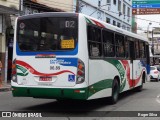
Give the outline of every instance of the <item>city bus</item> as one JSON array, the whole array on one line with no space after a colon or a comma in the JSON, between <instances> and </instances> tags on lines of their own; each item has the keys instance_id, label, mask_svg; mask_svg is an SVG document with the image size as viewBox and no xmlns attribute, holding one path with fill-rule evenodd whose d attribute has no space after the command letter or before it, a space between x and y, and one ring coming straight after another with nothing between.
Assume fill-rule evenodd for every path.
<instances>
[{"instance_id":1,"label":"city bus","mask_svg":"<svg viewBox=\"0 0 160 120\"><path fill-rule=\"evenodd\" d=\"M135 88L139 91L141 91L149 73L149 44L147 39L135 34L111 25L86 15L79 13L49 12L47 13L41 13L23 16L18 17L16 20L14 37L14 41L12 75L12 93L14 97L50 98L60 100L88 100L101 98L105 98L112 103L116 103L118 99L119 94L125 91L130 90Z\"/></svg>"}]
</instances>

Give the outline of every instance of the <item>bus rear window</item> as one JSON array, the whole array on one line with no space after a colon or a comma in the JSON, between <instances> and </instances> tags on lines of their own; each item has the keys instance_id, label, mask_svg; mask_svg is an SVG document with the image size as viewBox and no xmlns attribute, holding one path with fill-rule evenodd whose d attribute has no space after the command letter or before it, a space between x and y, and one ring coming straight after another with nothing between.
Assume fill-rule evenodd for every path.
<instances>
[{"instance_id":1,"label":"bus rear window","mask_svg":"<svg viewBox=\"0 0 160 120\"><path fill-rule=\"evenodd\" d=\"M75 48L77 43L78 29L78 23L77 18L72 17L74 18L55 17L57 18L51 17L47 17L43 18L39 18L25 19L21 19L18 21L18 25L17 38L18 44L21 51L56 51L71 50Z\"/></svg>"}]
</instances>

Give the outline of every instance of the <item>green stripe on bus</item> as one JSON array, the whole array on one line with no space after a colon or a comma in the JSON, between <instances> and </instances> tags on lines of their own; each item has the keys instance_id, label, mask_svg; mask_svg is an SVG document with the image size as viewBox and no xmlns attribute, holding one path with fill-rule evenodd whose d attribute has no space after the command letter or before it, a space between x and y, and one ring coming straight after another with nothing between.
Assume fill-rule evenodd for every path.
<instances>
[{"instance_id":1,"label":"green stripe on bus","mask_svg":"<svg viewBox=\"0 0 160 120\"><path fill-rule=\"evenodd\" d=\"M28 70L23 67L18 65L16 65L16 68L20 70L24 73Z\"/></svg>"},{"instance_id":2,"label":"green stripe on bus","mask_svg":"<svg viewBox=\"0 0 160 120\"><path fill-rule=\"evenodd\" d=\"M118 71L120 75L120 79L122 84L120 86L120 92L122 92L126 84L125 71L124 67L123 66L118 60L112 60L114 59L110 60L104 60L110 63L115 66Z\"/></svg>"},{"instance_id":3,"label":"green stripe on bus","mask_svg":"<svg viewBox=\"0 0 160 120\"><path fill-rule=\"evenodd\" d=\"M30 73L26 71L28 70L27 69L19 65L15 65L17 66L15 67L21 71L20 74L18 71L17 74L19 76L26 76Z\"/></svg>"},{"instance_id":4,"label":"green stripe on bus","mask_svg":"<svg viewBox=\"0 0 160 120\"><path fill-rule=\"evenodd\" d=\"M85 18L87 22L87 23L94 24L91 20L85 17Z\"/></svg>"},{"instance_id":5,"label":"green stripe on bus","mask_svg":"<svg viewBox=\"0 0 160 120\"><path fill-rule=\"evenodd\" d=\"M89 97L96 93L100 91L108 88L112 88L112 84L113 80L111 79L105 79L107 80L103 80L98 82L94 84L89 86L89 90L88 93L89 91L88 96Z\"/></svg>"},{"instance_id":6,"label":"green stripe on bus","mask_svg":"<svg viewBox=\"0 0 160 120\"><path fill-rule=\"evenodd\" d=\"M77 99L86 100L86 99L94 94L95 94L100 91L108 88L112 88L112 84L113 80L111 79L105 79L107 80L103 80L93 84L88 87L84 88L42 88L26 87L16 87L12 86L12 88L14 88L13 92L12 90L13 96L22 96L29 97L46 98L61 99L65 98L63 99ZM81 91L81 93L77 93L74 91L79 90Z\"/></svg>"},{"instance_id":7,"label":"green stripe on bus","mask_svg":"<svg viewBox=\"0 0 160 120\"><path fill-rule=\"evenodd\" d=\"M16 97L27 97L42 98L58 99L73 99L86 100L87 98L87 89L85 88L76 88L72 89L66 88L42 88L26 87L16 87L12 86L13 90L12 91L13 96ZM86 91L82 93L76 93L75 90L77 90Z\"/></svg>"},{"instance_id":8,"label":"green stripe on bus","mask_svg":"<svg viewBox=\"0 0 160 120\"><path fill-rule=\"evenodd\" d=\"M30 73L17 73L18 76L26 76Z\"/></svg>"}]
</instances>

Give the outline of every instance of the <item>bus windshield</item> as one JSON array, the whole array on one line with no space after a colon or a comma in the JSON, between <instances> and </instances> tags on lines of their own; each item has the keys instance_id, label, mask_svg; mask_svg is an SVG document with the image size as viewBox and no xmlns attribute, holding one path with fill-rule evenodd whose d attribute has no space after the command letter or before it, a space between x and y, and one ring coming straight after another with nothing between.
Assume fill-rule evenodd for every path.
<instances>
[{"instance_id":1,"label":"bus windshield","mask_svg":"<svg viewBox=\"0 0 160 120\"><path fill-rule=\"evenodd\" d=\"M22 19L18 19L17 30L17 37L18 45L21 51L54 51L73 50L76 46L77 42L78 30L78 21L76 17L71 18L63 17L43 17L41 18L36 18Z\"/></svg>"}]
</instances>

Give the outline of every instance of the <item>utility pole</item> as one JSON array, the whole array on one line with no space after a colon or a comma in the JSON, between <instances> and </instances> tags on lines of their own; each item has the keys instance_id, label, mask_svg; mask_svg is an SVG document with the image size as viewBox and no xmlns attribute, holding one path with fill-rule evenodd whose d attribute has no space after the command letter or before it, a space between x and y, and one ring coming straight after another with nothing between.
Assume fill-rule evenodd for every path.
<instances>
[{"instance_id":1,"label":"utility pole","mask_svg":"<svg viewBox=\"0 0 160 120\"><path fill-rule=\"evenodd\" d=\"M147 37L149 41L149 26L152 25L151 21L148 25L147 30Z\"/></svg>"},{"instance_id":2,"label":"utility pole","mask_svg":"<svg viewBox=\"0 0 160 120\"><path fill-rule=\"evenodd\" d=\"M19 0L19 16L23 15L22 14L23 8L23 0Z\"/></svg>"},{"instance_id":3,"label":"utility pole","mask_svg":"<svg viewBox=\"0 0 160 120\"><path fill-rule=\"evenodd\" d=\"M77 0L76 3L76 12L79 13L79 0Z\"/></svg>"},{"instance_id":4,"label":"utility pole","mask_svg":"<svg viewBox=\"0 0 160 120\"><path fill-rule=\"evenodd\" d=\"M154 29L152 29L152 45L151 49L153 56L154 54L154 39L153 35L154 33Z\"/></svg>"}]
</instances>

